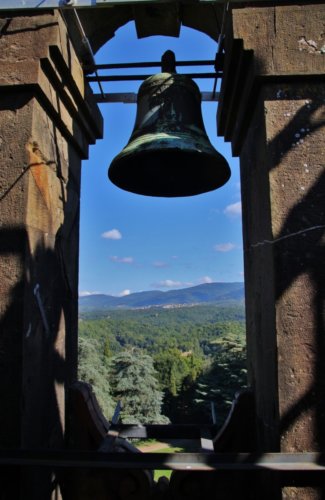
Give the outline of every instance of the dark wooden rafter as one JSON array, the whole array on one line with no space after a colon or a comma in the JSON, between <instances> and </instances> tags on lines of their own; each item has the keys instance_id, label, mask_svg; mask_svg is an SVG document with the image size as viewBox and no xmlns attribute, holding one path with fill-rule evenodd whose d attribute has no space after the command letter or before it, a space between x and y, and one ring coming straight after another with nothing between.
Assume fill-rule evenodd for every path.
<instances>
[{"instance_id":1,"label":"dark wooden rafter","mask_svg":"<svg viewBox=\"0 0 325 500\"><path fill-rule=\"evenodd\" d=\"M52 467L60 469L119 470L133 470L132 474L138 474L141 470L150 484L152 476L147 472L156 469L171 469L175 471L171 484L175 488L180 488L179 481L187 480L185 476L176 476L181 473L195 473L213 471L219 474L232 472L250 474L266 471L281 473L280 483L287 485L323 484L325 469L324 455L318 453L260 453L255 451L252 392L246 391L240 392L236 397L224 426L217 432L217 425L133 425L111 424L103 415L90 385L82 382L76 382L71 388L69 401L71 424L74 430L73 449L61 450L8 450L0 452L0 464L8 466L31 466ZM154 437L158 439L201 439L202 444L202 436L212 436L213 450L206 449L196 453L142 453L134 446L126 441L126 438L149 439ZM108 436L116 438L115 445L106 450L102 446Z\"/></svg>"},{"instance_id":2,"label":"dark wooden rafter","mask_svg":"<svg viewBox=\"0 0 325 500\"><path fill-rule=\"evenodd\" d=\"M251 391L243 391L237 394L234 400L229 414L222 428L214 424L201 424L139 425L113 424L107 421L103 415L90 385L83 382L77 382L70 388L70 404L75 428L78 434L75 438L76 447L87 449L97 449L108 432L115 432L120 438L143 439L209 439L213 444L213 449L220 451L239 451L247 452L254 451L254 432L253 399ZM84 437L92 438L86 443Z\"/></svg>"}]
</instances>

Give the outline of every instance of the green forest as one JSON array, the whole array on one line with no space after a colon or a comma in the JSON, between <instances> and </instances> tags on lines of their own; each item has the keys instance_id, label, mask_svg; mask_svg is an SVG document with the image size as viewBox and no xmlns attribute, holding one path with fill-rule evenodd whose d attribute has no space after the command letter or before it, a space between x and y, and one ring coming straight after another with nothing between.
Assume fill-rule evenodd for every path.
<instances>
[{"instance_id":1,"label":"green forest","mask_svg":"<svg viewBox=\"0 0 325 500\"><path fill-rule=\"evenodd\" d=\"M106 418L111 419L118 400L122 403L121 419L123 423L212 423L212 410L217 423L221 424L227 415L235 393L247 386L245 325L244 306L233 304L228 306L202 305L166 308L152 307L144 309L113 309L104 313L100 311L81 314L79 321L79 379L91 384Z\"/></svg>"}]
</instances>

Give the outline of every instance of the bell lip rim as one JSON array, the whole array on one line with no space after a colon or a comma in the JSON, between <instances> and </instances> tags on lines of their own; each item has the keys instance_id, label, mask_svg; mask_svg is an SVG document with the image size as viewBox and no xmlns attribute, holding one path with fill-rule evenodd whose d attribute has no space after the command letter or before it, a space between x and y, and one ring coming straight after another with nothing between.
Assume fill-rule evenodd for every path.
<instances>
[{"instance_id":1,"label":"bell lip rim","mask_svg":"<svg viewBox=\"0 0 325 500\"><path fill-rule=\"evenodd\" d=\"M232 173L228 162L218 151L217 153L223 160L223 170L224 174L220 182L211 182L211 187L207 189L206 187L209 183L206 183L204 188L186 193L186 190L182 191L181 194L157 194L159 191L144 189L145 190L131 188L131 184L124 183L117 179L113 171L118 169L121 174L121 164L127 162L127 156L120 158L117 156L113 159L109 166L107 174L109 179L114 185L123 190L131 193L146 196L165 198L188 197L195 196L217 190L221 188L230 180ZM182 154L184 153L193 155L204 156L212 158L208 153L200 151L186 151L176 148L177 151ZM149 151L142 151L137 153L133 153L133 156L147 156L153 152ZM158 181L154 184L161 188ZM172 148L168 149L168 153L172 152ZM116 163L120 163L120 165L116 167ZM164 153L167 149L163 149Z\"/></svg>"},{"instance_id":2,"label":"bell lip rim","mask_svg":"<svg viewBox=\"0 0 325 500\"><path fill-rule=\"evenodd\" d=\"M209 152L202 150L186 148L161 146L161 149L157 148L153 149L144 149L136 151L136 150L124 152L125 148L124 147L119 154L115 156L109 165L108 170L108 174L112 168L115 168L115 162L125 162L130 158L128 157L147 156L155 152L164 155L168 152L168 156L173 154L196 155L202 157L204 156L210 158L208 159L213 160L213 157L219 157L225 168L229 173L228 180L231 175L231 170L228 162L224 156L215 149L213 154L209 154Z\"/></svg>"},{"instance_id":3,"label":"bell lip rim","mask_svg":"<svg viewBox=\"0 0 325 500\"><path fill-rule=\"evenodd\" d=\"M120 184L118 184L109 178L110 182L115 186L120 189L126 192L137 195L155 198L187 198L201 195L209 193L221 188L227 183L230 177L222 184L217 186L210 187L212 189L206 189L189 192L185 193L185 191L181 193L173 194L166 194L166 191L162 194L158 194L157 192L151 192L143 190L143 191L127 188Z\"/></svg>"}]
</instances>

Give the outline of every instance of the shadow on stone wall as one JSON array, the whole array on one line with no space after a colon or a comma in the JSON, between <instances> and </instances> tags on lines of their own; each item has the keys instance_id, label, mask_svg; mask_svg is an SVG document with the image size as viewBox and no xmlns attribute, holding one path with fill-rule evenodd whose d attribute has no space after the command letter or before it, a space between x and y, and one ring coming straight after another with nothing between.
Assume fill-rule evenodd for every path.
<instances>
[{"instance_id":1,"label":"shadow on stone wall","mask_svg":"<svg viewBox=\"0 0 325 500\"><path fill-rule=\"evenodd\" d=\"M281 342L287 342L285 348L285 357L279 354L282 359L293 360L294 371L289 375L293 378L294 403L289 405L280 422L280 432L281 436L300 428L297 442L291 437L292 446L298 451L325 451L325 445L325 264L325 169L320 167L324 161L324 147L317 144L314 134L325 126L325 116L323 100L321 95L317 98L310 98L293 117L288 126L279 133L268 146L272 157L272 164L277 168L283 158L292 148L309 147L302 144L310 139L313 156L309 156L309 164L301 165L305 178L309 171L311 177L317 180L306 188L306 192L291 209L272 243L274 247L275 265L277 277L275 294L277 301L285 296L290 287L297 287L296 303L291 313L296 314L295 323L300 328L298 318L300 314L303 322L306 326L306 331L294 332ZM325 485L318 489L317 496L302 496L298 498L310 498L325 499ZM299 379L302 373L301 384L310 387L301 395ZM290 366L283 366L282 376L287 378ZM290 321L290 311L285 311L286 316L279 319L285 322ZM310 96L316 96L318 87L311 87ZM304 434L306 439L305 444L299 440ZM314 168L321 174L315 177ZM318 134L318 140L325 135ZM301 186L305 183L302 175ZM284 337L290 330L290 326L287 332L283 332ZM303 151L301 157L302 161L304 157ZM298 342L297 351L294 350ZM288 183L288 177L284 182Z\"/></svg>"},{"instance_id":2,"label":"shadow on stone wall","mask_svg":"<svg viewBox=\"0 0 325 500\"><path fill-rule=\"evenodd\" d=\"M0 423L0 438L1 448L28 449L41 449L62 448L64 444L64 386L67 378L66 371L64 336L65 315L64 293L59 261L56 249L47 248L40 242L34 251L31 251L26 230L21 227L1 229L0 234L0 251L1 261L6 268L2 270L6 278L3 282L2 313L0 324L0 398L1 402ZM30 498L42 500L50 499L55 479L49 469L24 468L20 470L7 469L2 476L1 499Z\"/></svg>"}]
</instances>

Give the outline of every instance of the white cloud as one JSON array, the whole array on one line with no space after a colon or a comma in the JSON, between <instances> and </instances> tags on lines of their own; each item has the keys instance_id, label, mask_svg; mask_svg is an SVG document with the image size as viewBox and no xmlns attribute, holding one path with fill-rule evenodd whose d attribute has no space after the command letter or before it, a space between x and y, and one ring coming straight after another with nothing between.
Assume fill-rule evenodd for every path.
<instances>
[{"instance_id":1,"label":"white cloud","mask_svg":"<svg viewBox=\"0 0 325 500\"><path fill-rule=\"evenodd\" d=\"M214 250L218 252L228 252L236 248L236 245L232 243L229 242L227 243L218 244L214 245Z\"/></svg>"},{"instance_id":2,"label":"white cloud","mask_svg":"<svg viewBox=\"0 0 325 500\"><path fill-rule=\"evenodd\" d=\"M164 268L168 267L168 263L167 263L163 261L155 261L154 263L153 261L153 266L157 268Z\"/></svg>"},{"instance_id":3,"label":"white cloud","mask_svg":"<svg viewBox=\"0 0 325 500\"><path fill-rule=\"evenodd\" d=\"M102 238L114 240L118 240L122 239L122 235L120 231L117 229L113 229L102 233L101 236Z\"/></svg>"},{"instance_id":4,"label":"white cloud","mask_svg":"<svg viewBox=\"0 0 325 500\"><path fill-rule=\"evenodd\" d=\"M100 292L96 291L80 291L79 293L79 297L83 297L87 296L100 294Z\"/></svg>"},{"instance_id":5,"label":"white cloud","mask_svg":"<svg viewBox=\"0 0 325 500\"><path fill-rule=\"evenodd\" d=\"M132 257L126 257L110 256L110 260L114 262L121 263L129 264L133 264L134 262L134 258Z\"/></svg>"},{"instance_id":6,"label":"white cloud","mask_svg":"<svg viewBox=\"0 0 325 500\"><path fill-rule=\"evenodd\" d=\"M205 276L201 278L198 281L200 284L213 283L213 279L212 278L208 276Z\"/></svg>"},{"instance_id":7,"label":"white cloud","mask_svg":"<svg viewBox=\"0 0 325 500\"><path fill-rule=\"evenodd\" d=\"M184 287L193 286L193 283L189 282L173 281L175 280L166 279L168 280L163 280L152 284L153 287L164 288L175 288Z\"/></svg>"},{"instance_id":8,"label":"white cloud","mask_svg":"<svg viewBox=\"0 0 325 500\"><path fill-rule=\"evenodd\" d=\"M224 214L228 216L233 217L241 216L242 212L242 206L241 202L236 202L236 203L228 205L224 210Z\"/></svg>"},{"instance_id":9,"label":"white cloud","mask_svg":"<svg viewBox=\"0 0 325 500\"><path fill-rule=\"evenodd\" d=\"M124 290L117 295L120 297L122 297L130 295L131 291L128 289L126 289Z\"/></svg>"}]
</instances>

